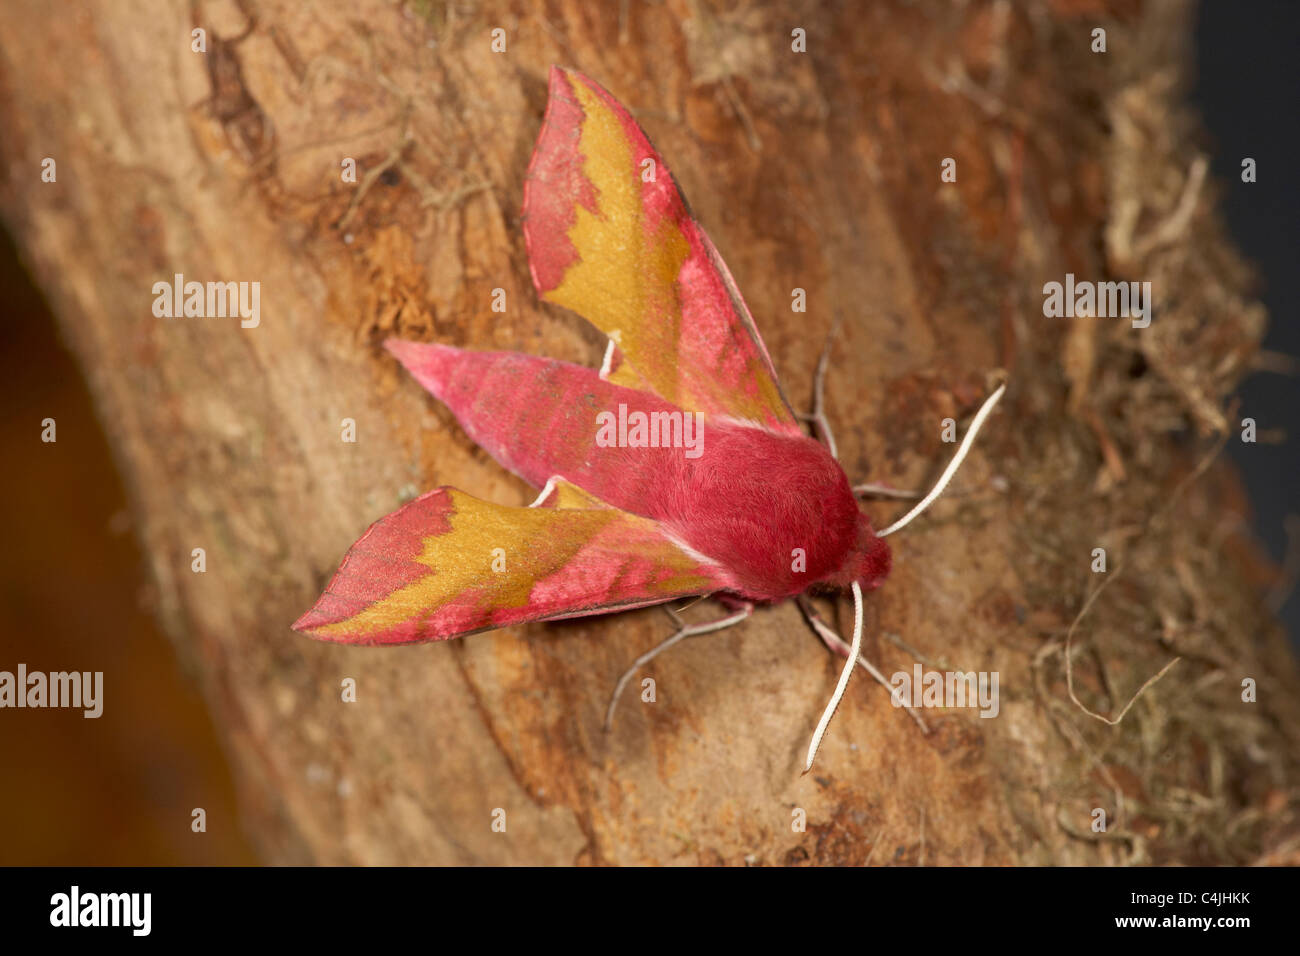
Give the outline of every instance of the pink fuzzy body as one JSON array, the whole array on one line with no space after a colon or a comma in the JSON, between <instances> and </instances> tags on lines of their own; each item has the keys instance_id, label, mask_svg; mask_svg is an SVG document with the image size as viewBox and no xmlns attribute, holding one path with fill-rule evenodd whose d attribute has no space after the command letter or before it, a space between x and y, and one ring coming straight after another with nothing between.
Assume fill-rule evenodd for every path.
<instances>
[{"instance_id":1,"label":"pink fuzzy body","mask_svg":"<svg viewBox=\"0 0 1300 956\"><path fill-rule=\"evenodd\" d=\"M600 412L616 413L621 403L630 412L684 412L649 392L613 385L585 367L511 352L478 352L393 340L388 346L423 385L447 405L472 439L507 468L539 488L552 476L561 476L618 509L660 521L669 534L719 569L729 589L750 599L776 600L797 594L816 584L877 586L890 569L890 552L859 510L843 470L821 444L803 435L779 434L758 425L705 415L699 457L689 457L682 447L602 447L596 442Z\"/></svg>"}]
</instances>

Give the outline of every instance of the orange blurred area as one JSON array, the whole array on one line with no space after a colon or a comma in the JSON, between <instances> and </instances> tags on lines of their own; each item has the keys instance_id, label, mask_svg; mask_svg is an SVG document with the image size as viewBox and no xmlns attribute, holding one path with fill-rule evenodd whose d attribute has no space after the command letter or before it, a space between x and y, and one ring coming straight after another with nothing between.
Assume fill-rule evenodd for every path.
<instances>
[{"instance_id":1,"label":"orange blurred area","mask_svg":"<svg viewBox=\"0 0 1300 956\"><path fill-rule=\"evenodd\" d=\"M0 709L0 865L99 865L254 864L259 862L240 828L231 774L195 676L187 672L146 607L146 564L133 531L124 490L87 390L72 356L62 346L54 320L24 271L8 236L0 231L0 302L5 303L0 332L0 386L6 411L0 426L0 488L6 543L0 550L0 670L16 674L20 662L30 671L103 671L103 714L98 719L85 719L82 709ZM57 442L42 442L42 419L55 419ZM193 809L206 811L206 832L192 832Z\"/></svg>"}]
</instances>

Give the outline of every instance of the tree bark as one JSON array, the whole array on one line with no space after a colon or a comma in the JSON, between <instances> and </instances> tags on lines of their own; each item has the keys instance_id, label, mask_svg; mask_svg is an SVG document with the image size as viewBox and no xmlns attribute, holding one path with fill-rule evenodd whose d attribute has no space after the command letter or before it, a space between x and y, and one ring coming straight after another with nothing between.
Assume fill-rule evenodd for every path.
<instances>
[{"instance_id":1,"label":"tree bark","mask_svg":"<svg viewBox=\"0 0 1300 956\"><path fill-rule=\"evenodd\" d=\"M95 3L71 18L52 18L38 0L0 6L0 65L1 209L81 361L132 496L166 628L197 667L239 773L247 822L269 861L337 863L1297 863L1297 671L1261 594L1271 581L1240 520L1247 503L1213 449L1238 436L1227 398L1253 357L1265 321L1198 177L1195 122L1182 103L1191 17L1185 4L1062 0L1025 9L1006 3L753 4L539 2ZM604 342L575 316L541 305L531 287L517 211L552 61L581 69L629 105L655 141L742 287L792 399L808 400L818 352L837 317L826 399L850 479L922 488L947 461L942 420L968 418L1000 367L1012 386L948 498L894 540L895 572L868 600L866 653L887 675L914 668L999 672L1000 713L923 709L925 733L871 680L855 675L813 775L799 776L802 752L840 669L789 604L762 609L743 626L677 646L651 665L658 701L626 695L611 734L600 729L608 693L626 664L671 631L662 609L489 633L443 644L382 650L317 644L290 631L361 530L414 492L447 483L498 503L527 504L533 492L486 457L378 346L387 334L598 364ZM1148 329L1118 319L1044 317L1042 287L1069 272L1081 279L1151 281L1157 309ZM260 320L154 317L153 284L185 280L260 281ZM1081 709L1113 717L1172 658L1182 658L1111 727ZM791 311L792 289L806 290L808 313ZM867 503L878 526L900 509ZM342 420L356 421L357 442L340 441ZM206 549L207 572L191 571L194 548ZM356 680L357 702L340 699L344 679ZM955 159L956 182L941 181L943 159ZM1090 49L1101 26L1109 52Z\"/></svg>"}]
</instances>

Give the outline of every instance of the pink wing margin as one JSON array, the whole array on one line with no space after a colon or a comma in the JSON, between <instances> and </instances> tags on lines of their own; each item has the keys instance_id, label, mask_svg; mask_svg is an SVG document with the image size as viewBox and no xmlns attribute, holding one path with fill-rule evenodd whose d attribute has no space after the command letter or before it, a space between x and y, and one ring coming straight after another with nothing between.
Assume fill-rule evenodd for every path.
<instances>
[{"instance_id":1,"label":"pink wing margin","mask_svg":"<svg viewBox=\"0 0 1300 956\"><path fill-rule=\"evenodd\" d=\"M318 603L294 624L295 629L322 640L361 645L391 645L448 639L509 625L626 610L724 588L721 572L684 551L665 536L656 523L609 507L566 482L551 482L532 508L506 507L482 501L453 488L442 487L421 496L374 523L350 549Z\"/></svg>"},{"instance_id":2,"label":"pink wing margin","mask_svg":"<svg viewBox=\"0 0 1300 956\"><path fill-rule=\"evenodd\" d=\"M677 407L754 421L780 433L803 434L782 392L772 361L736 283L711 240L692 215L665 161L627 110L603 88L580 73L552 67L547 112L525 182L523 226L533 282L542 298L573 309L618 343L612 366L627 368L618 384L649 388ZM632 271L611 252L636 247L641 257Z\"/></svg>"}]
</instances>

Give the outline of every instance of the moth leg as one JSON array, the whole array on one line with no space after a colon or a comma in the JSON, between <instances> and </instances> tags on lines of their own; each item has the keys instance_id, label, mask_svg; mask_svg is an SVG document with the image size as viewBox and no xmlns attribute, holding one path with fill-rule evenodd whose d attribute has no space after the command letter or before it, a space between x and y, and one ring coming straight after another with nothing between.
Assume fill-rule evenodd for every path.
<instances>
[{"instance_id":1,"label":"moth leg","mask_svg":"<svg viewBox=\"0 0 1300 956\"><path fill-rule=\"evenodd\" d=\"M837 316L828 334L816 368L814 380L814 396L813 409L810 414L796 414L801 420L815 423L822 441L826 444L833 458L838 459L837 445L828 419L825 414L824 391L824 383L829 361L833 337L839 325L839 320Z\"/></svg>"},{"instance_id":2,"label":"moth leg","mask_svg":"<svg viewBox=\"0 0 1300 956\"><path fill-rule=\"evenodd\" d=\"M830 649L842 657L847 658L850 650L850 645L832 628L822 618L806 595L799 595L796 600L806 619L815 632ZM857 662L879 683L892 693L893 689L880 670L860 653ZM929 733L928 726L918 712L910 704L903 705L924 733Z\"/></svg>"},{"instance_id":3,"label":"moth leg","mask_svg":"<svg viewBox=\"0 0 1300 956\"><path fill-rule=\"evenodd\" d=\"M838 459L837 444L828 418L825 413L824 387L834 335L839 323L836 318L827 337L816 368L814 380L814 399L812 412L808 414L796 414L801 420L815 424L822 440L834 458ZM852 487L855 495L904 499L914 499L922 496L919 492L901 490L878 484L862 484Z\"/></svg>"},{"instance_id":4,"label":"moth leg","mask_svg":"<svg viewBox=\"0 0 1300 956\"><path fill-rule=\"evenodd\" d=\"M871 483L865 483L852 486L852 490L855 496L901 499L913 499L921 497L920 492L897 489L887 485Z\"/></svg>"},{"instance_id":5,"label":"moth leg","mask_svg":"<svg viewBox=\"0 0 1300 956\"><path fill-rule=\"evenodd\" d=\"M686 638L716 632L732 626L748 618L753 613L754 605L748 601L740 603L739 610L718 620L696 625L688 625L670 608L665 609L678 625L678 630L668 638L635 660L620 678L612 694L608 705L604 723L606 733L611 729L613 717L619 699L628 682L634 677L638 670L670 647Z\"/></svg>"}]
</instances>

